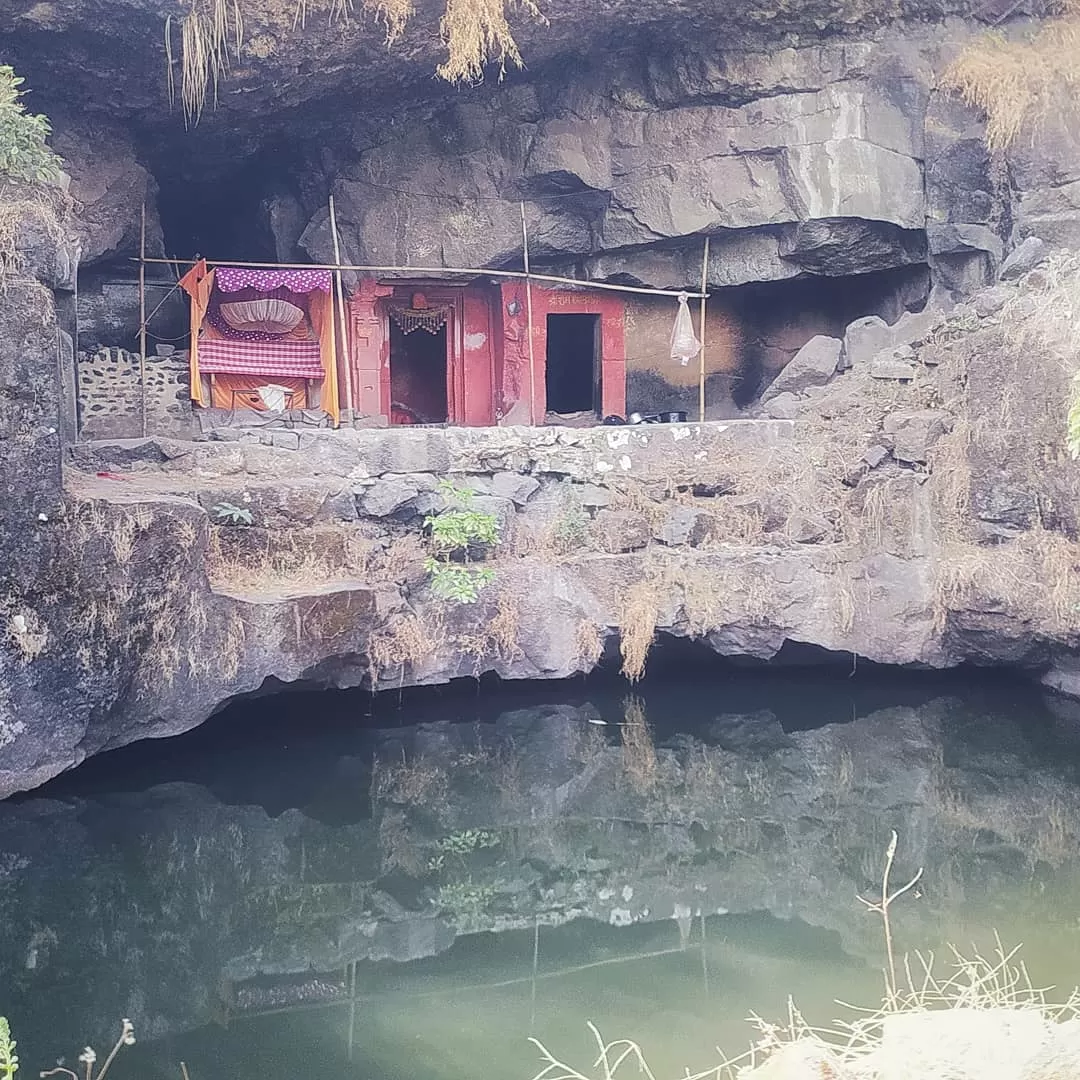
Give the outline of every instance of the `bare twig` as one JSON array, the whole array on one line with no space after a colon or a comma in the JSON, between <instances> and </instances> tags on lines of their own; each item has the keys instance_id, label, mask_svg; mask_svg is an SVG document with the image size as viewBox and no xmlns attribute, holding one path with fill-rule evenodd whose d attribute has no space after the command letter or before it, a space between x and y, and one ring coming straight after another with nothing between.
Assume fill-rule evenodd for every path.
<instances>
[{"instance_id":1,"label":"bare twig","mask_svg":"<svg viewBox=\"0 0 1080 1080\"><path fill-rule=\"evenodd\" d=\"M889 889L890 878L899 839L894 829L890 836L883 873L881 898L880 902L873 902L859 895L857 899L866 906L868 910L879 913L882 917L888 967L887 982L889 997L895 1001L897 991L896 968L889 912L890 905L902 895L911 890L922 877L923 870L922 866L907 884L891 893Z\"/></svg>"}]
</instances>

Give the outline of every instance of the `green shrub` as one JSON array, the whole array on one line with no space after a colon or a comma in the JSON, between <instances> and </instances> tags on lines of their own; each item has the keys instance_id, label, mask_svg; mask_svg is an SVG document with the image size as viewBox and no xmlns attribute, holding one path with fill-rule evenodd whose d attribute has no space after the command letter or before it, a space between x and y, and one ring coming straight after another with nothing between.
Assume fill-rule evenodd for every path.
<instances>
[{"instance_id":1,"label":"green shrub","mask_svg":"<svg viewBox=\"0 0 1080 1080\"><path fill-rule=\"evenodd\" d=\"M31 183L48 183L56 180L60 174L61 159L45 144L51 133L51 125L44 115L27 113L21 99L25 92L19 89L25 80L16 75L12 67L0 64L0 175Z\"/></svg>"},{"instance_id":2,"label":"green shrub","mask_svg":"<svg viewBox=\"0 0 1080 1080\"><path fill-rule=\"evenodd\" d=\"M427 516L424 522L430 533L435 553L425 561L425 568L430 575L433 592L441 599L465 603L475 603L482 589L493 582L496 574L489 568L468 565L470 549L473 545L496 545L500 540L497 518L492 514L471 509L472 490L458 488L448 481L443 481L439 488L451 505L439 513ZM465 562L453 561L455 556Z\"/></svg>"}]
</instances>

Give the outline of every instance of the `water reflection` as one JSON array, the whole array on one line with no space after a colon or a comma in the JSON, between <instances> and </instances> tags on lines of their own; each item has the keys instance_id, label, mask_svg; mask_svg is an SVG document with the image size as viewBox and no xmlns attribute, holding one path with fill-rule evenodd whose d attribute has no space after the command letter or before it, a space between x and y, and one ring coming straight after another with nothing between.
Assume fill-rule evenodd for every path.
<instances>
[{"instance_id":1,"label":"water reflection","mask_svg":"<svg viewBox=\"0 0 1080 1080\"><path fill-rule=\"evenodd\" d=\"M874 894L890 829L901 834L898 879L924 865L925 881L894 913L897 937L904 949L987 939L992 928L1025 945L1028 964L1039 981L1075 982L1080 944L1075 897L1080 829L1080 771L1073 711L1002 683L987 693L935 683L908 703L874 708L808 680L771 685L757 678L692 685L667 684L630 699L602 692L570 704L536 704L453 723L420 713L423 722L389 728L332 725L300 745L275 748L293 730L263 726L261 743L238 721L240 757L197 755L200 784L180 780L183 746L156 777L128 758L121 776L93 770L0 811L0 950L8 1011L30 1068L106 1035L120 1016L132 1016L140 1030L139 1071L172 1076L181 1057L203 1078L346 1067L361 1076L472 1076L478 1060L506 1075L530 1076L533 1059L524 1038L531 1031L576 1060L588 1056L586 1019L646 1043L655 1062L676 1072L709 1064L715 1044L740 1045L748 1011L777 1015L790 994L824 1020L834 997L875 999L880 985L880 929L854 897ZM830 714L847 722L810 727Z\"/></svg>"}]
</instances>

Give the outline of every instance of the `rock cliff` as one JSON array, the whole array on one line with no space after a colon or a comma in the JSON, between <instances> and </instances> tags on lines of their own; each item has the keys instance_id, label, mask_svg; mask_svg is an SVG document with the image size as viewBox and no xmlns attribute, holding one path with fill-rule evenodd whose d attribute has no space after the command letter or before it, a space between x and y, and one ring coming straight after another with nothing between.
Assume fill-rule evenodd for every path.
<instances>
[{"instance_id":1,"label":"rock cliff","mask_svg":"<svg viewBox=\"0 0 1080 1080\"><path fill-rule=\"evenodd\" d=\"M984 150L980 118L935 88L944 62L984 27L962 6L904 3L886 19L857 5L626 5L617 31L580 6L552 4L550 27L523 30L531 67L497 85L447 92L422 81L438 49L420 21L397 53L342 28L293 34L281 5L264 5L248 27L248 58L222 87L220 108L189 134L165 106L163 70L152 61L167 5L135 0L109 8L69 1L8 6L0 16L5 49L35 83L35 106L53 110L72 177L68 196L12 191L6 286L0 293L0 427L4 492L0 605L0 795L31 787L101 750L198 725L223 702L273 680L386 687L495 672L507 678L562 677L612 658L637 671L655 633L700 639L720 654L772 658L790 641L900 665L1011 664L1074 686L1077 479L1063 442L1075 342L1076 259L1042 249L1076 241L1079 153L1063 115L1002 157ZM798 353L760 406L739 421L653 430L256 431L208 414L198 440L82 442L71 374L84 296L74 297L80 251L84 294L127 266L145 198L151 247L181 254L232 243L222 256L328 254L324 197L336 193L350 259L514 264L521 258L518 205L524 198L538 259L578 275L680 285L694 280L703 234L713 241L708 277L713 290L796 278L836 279L841 293L872 272L917 269L888 312L777 353ZM499 519L503 541L491 556L496 582L475 605L447 605L430 594L422 519L443 505L437 481L449 476ZM131 348L129 324L94 341ZM79 50L96 40L93 70Z\"/></svg>"}]
</instances>

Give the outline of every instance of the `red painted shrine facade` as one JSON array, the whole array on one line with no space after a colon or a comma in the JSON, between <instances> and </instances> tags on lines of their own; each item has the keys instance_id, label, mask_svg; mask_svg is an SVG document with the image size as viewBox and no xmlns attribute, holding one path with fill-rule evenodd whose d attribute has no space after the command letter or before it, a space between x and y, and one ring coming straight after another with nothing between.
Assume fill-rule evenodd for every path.
<instances>
[{"instance_id":1,"label":"red painted shrine facade","mask_svg":"<svg viewBox=\"0 0 1080 1080\"><path fill-rule=\"evenodd\" d=\"M432 280L388 281L363 277L348 302L348 378L340 380L343 392L351 385L353 413L383 418L393 424L449 423L455 425L542 424L552 415L626 415L624 303L620 295L596 290L558 290L532 285L533 350L529 360L527 287L523 281L474 281L464 285Z\"/></svg>"}]
</instances>

